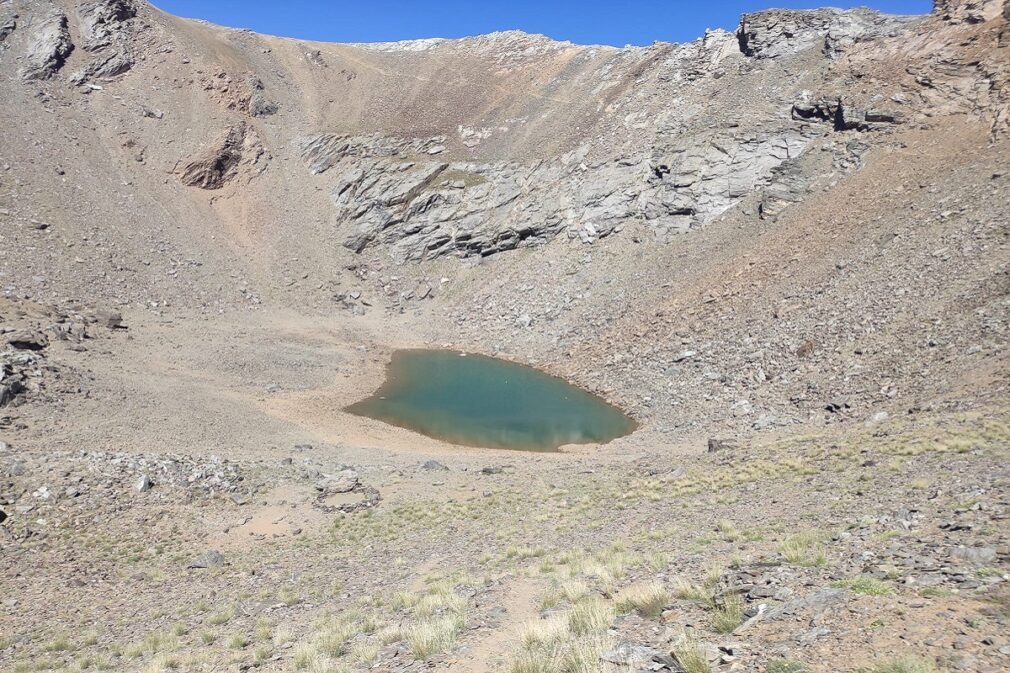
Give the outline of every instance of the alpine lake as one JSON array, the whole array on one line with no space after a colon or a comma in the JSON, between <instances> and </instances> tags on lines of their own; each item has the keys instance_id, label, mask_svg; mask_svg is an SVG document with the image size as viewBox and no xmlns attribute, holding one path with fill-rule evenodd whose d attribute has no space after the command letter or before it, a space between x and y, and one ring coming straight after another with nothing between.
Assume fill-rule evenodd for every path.
<instances>
[{"instance_id":1,"label":"alpine lake","mask_svg":"<svg viewBox=\"0 0 1010 673\"><path fill-rule=\"evenodd\" d=\"M622 411L593 394L534 368L495 358L446 350L407 349L395 351L387 368L385 381L373 395L346 408L349 413L374 419L450 443L467 446L530 451L555 451L568 444L602 444L635 431L636 423Z\"/></svg>"}]
</instances>

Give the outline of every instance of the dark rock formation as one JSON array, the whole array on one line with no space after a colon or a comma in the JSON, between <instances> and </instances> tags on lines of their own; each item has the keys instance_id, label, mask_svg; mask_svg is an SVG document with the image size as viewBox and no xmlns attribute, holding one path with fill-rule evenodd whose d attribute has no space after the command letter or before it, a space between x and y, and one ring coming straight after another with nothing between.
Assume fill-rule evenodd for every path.
<instances>
[{"instance_id":1,"label":"dark rock formation","mask_svg":"<svg viewBox=\"0 0 1010 673\"><path fill-rule=\"evenodd\" d=\"M251 116L256 117L262 117L275 114L279 108L277 104L266 97L263 84L259 78L251 75L246 82L250 90L248 106L248 111Z\"/></svg>"},{"instance_id":2,"label":"dark rock formation","mask_svg":"<svg viewBox=\"0 0 1010 673\"><path fill-rule=\"evenodd\" d=\"M255 132L243 123L230 129L199 157L187 163L181 174L181 180L186 185L208 190L219 189L238 176L243 165L254 167L260 173L265 167L266 153Z\"/></svg>"}]
</instances>

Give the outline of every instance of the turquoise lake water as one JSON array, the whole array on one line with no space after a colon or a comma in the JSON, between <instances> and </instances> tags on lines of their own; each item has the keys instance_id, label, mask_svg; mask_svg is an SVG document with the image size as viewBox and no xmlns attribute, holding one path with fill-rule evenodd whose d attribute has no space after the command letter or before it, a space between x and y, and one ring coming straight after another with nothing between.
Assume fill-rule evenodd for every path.
<instances>
[{"instance_id":1,"label":"turquoise lake water","mask_svg":"<svg viewBox=\"0 0 1010 673\"><path fill-rule=\"evenodd\" d=\"M597 397L560 379L532 368L485 356L440 350L401 350L393 354L382 387L372 396L347 408L348 412L409 429L434 438L461 445L534 451L552 451L565 444L604 443L632 432L637 424L620 410Z\"/></svg>"}]
</instances>

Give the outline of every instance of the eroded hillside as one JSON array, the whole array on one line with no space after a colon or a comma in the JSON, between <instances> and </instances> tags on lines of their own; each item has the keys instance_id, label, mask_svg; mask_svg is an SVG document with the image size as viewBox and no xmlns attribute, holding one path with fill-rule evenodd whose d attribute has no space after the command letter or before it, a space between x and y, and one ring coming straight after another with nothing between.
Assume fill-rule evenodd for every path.
<instances>
[{"instance_id":1,"label":"eroded hillside","mask_svg":"<svg viewBox=\"0 0 1010 673\"><path fill-rule=\"evenodd\" d=\"M766 11L742 17L736 32L710 31L693 43L621 48L576 45L518 32L384 44L322 44L255 34L172 17L139 0L0 0L0 329L7 347L0 356L0 669L229 670L492 670L857 671L898 658L910 667L874 671L1007 669L1007 400L1010 372L1010 1L940 0L930 16L894 17L868 10ZM377 387L391 349L422 346L478 351L535 365L583 385L630 411L640 429L610 444L540 456L462 449L342 412Z\"/></svg>"}]
</instances>

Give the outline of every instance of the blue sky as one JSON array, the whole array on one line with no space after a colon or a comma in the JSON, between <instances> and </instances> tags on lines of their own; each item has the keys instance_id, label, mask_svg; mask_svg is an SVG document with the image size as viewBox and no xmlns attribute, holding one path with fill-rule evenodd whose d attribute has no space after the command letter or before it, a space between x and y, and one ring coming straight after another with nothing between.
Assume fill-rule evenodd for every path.
<instances>
[{"instance_id":1,"label":"blue sky","mask_svg":"<svg viewBox=\"0 0 1010 673\"><path fill-rule=\"evenodd\" d=\"M153 0L159 8L181 16L204 19L223 25L252 29L258 32L314 40L345 42L388 41L429 37L458 37L514 28L584 44L645 45L657 40L677 42L688 41L700 36L706 28L735 28L741 13L770 7L813 8L827 4L840 7L867 5L890 13L915 14L930 12L932 0L865 0L858 2L783 0L549 0L513 0L506 2L483 2L476 0L217 0Z\"/></svg>"}]
</instances>

